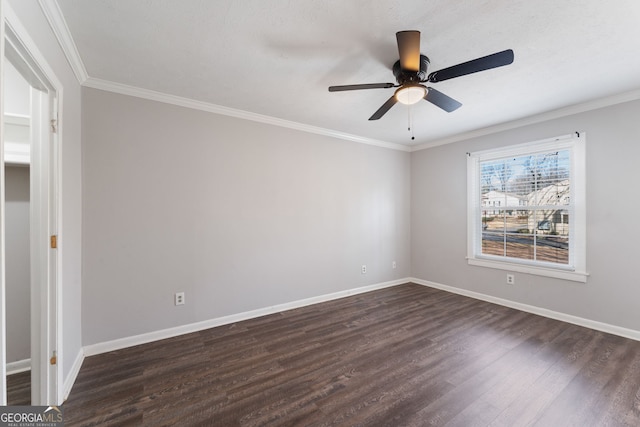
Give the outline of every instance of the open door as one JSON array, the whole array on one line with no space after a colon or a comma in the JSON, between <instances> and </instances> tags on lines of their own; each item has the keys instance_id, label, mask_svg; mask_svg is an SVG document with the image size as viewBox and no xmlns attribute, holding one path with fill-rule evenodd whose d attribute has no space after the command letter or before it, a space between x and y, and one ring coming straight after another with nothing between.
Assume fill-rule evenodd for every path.
<instances>
[{"instance_id":1,"label":"open door","mask_svg":"<svg viewBox=\"0 0 640 427\"><path fill-rule=\"evenodd\" d=\"M61 86L39 52L5 2L0 0L3 14L2 61L8 60L31 86L30 167L30 211L31 316L31 405L57 405L62 403L61 388L58 383L61 376L61 353L59 345L60 307L58 271L58 192L59 174L57 105ZM1 235L0 239L2 290L1 303L6 305L5 284L5 237L4 176L0 175L2 179L0 219ZM1 342L2 403L6 404L6 311L2 309L1 321ZM0 158L4 167L5 141L0 139ZM5 92L4 79L1 92Z\"/></svg>"}]
</instances>

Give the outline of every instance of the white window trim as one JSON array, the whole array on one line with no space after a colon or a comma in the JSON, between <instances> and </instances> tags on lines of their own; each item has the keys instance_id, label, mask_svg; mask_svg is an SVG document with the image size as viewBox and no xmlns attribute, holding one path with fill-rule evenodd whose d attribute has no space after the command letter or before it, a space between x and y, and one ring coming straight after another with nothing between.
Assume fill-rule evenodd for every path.
<instances>
[{"instance_id":1,"label":"white window trim","mask_svg":"<svg viewBox=\"0 0 640 427\"><path fill-rule=\"evenodd\" d=\"M505 270L586 283L588 275L586 268L586 168L585 155L586 135L583 131L568 135L495 149L468 153L467 166L467 257L469 265ZM571 187L571 200L574 206L573 218L570 222L570 238L569 242L570 266L556 265L529 265L525 260L506 260L502 258L479 254L479 239L482 228L480 211L481 205L478 201L480 185L480 161L532 154L556 149L571 149L571 169L570 173Z\"/></svg>"}]
</instances>

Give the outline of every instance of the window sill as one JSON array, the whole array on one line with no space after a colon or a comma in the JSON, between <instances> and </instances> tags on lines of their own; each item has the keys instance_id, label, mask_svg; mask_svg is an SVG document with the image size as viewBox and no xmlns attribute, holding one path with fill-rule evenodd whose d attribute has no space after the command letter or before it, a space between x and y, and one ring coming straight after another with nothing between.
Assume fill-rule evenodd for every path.
<instances>
[{"instance_id":1,"label":"window sill","mask_svg":"<svg viewBox=\"0 0 640 427\"><path fill-rule=\"evenodd\" d=\"M585 283L587 282L588 273L573 271L552 269L519 264L474 258L467 258L469 266L470 265L505 270L529 274L556 278L566 280Z\"/></svg>"}]
</instances>

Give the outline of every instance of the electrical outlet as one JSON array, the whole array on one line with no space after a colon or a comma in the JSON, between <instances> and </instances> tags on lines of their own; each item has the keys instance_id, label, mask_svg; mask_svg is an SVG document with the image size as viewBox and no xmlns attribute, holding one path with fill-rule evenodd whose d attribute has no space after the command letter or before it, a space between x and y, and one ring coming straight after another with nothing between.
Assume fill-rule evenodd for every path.
<instances>
[{"instance_id":1,"label":"electrical outlet","mask_svg":"<svg viewBox=\"0 0 640 427\"><path fill-rule=\"evenodd\" d=\"M392 264L392 269L396 269L397 268L397 264L396 261L393 261Z\"/></svg>"},{"instance_id":2,"label":"electrical outlet","mask_svg":"<svg viewBox=\"0 0 640 427\"><path fill-rule=\"evenodd\" d=\"M507 274L507 284L512 285L516 284L515 283L515 276L512 274Z\"/></svg>"},{"instance_id":3,"label":"electrical outlet","mask_svg":"<svg viewBox=\"0 0 640 427\"><path fill-rule=\"evenodd\" d=\"M174 301L176 306L185 304L185 293L183 292L179 292L174 294Z\"/></svg>"},{"instance_id":4,"label":"electrical outlet","mask_svg":"<svg viewBox=\"0 0 640 427\"><path fill-rule=\"evenodd\" d=\"M361 269L361 273L364 274L368 273L367 272L367 267L366 265L362 265Z\"/></svg>"}]
</instances>

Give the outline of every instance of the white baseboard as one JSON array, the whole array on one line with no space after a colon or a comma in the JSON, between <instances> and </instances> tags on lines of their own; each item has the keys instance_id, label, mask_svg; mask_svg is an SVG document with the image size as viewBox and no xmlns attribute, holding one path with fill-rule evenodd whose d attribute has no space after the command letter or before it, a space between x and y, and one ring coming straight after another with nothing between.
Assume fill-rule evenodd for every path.
<instances>
[{"instance_id":1,"label":"white baseboard","mask_svg":"<svg viewBox=\"0 0 640 427\"><path fill-rule=\"evenodd\" d=\"M13 362L6 363L6 374L9 375L25 372L31 370L31 359L26 359L17 361Z\"/></svg>"},{"instance_id":2,"label":"white baseboard","mask_svg":"<svg viewBox=\"0 0 640 427\"><path fill-rule=\"evenodd\" d=\"M77 377L84 359L86 357L160 340L259 317L332 300L399 285L410 282L485 301L565 322L640 341L640 331L633 330L562 313L538 307L512 301L484 294L416 278L405 278L396 280L338 292L236 314L138 335L85 346L78 354L71 371L64 382L64 399L66 400Z\"/></svg>"},{"instance_id":3,"label":"white baseboard","mask_svg":"<svg viewBox=\"0 0 640 427\"><path fill-rule=\"evenodd\" d=\"M67 399L76 380L85 357L83 349L80 349L72 366L71 370L67 376L64 381L63 388L63 402Z\"/></svg>"},{"instance_id":4,"label":"white baseboard","mask_svg":"<svg viewBox=\"0 0 640 427\"><path fill-rule=\"evenodd\" d=\"M488 302L512 308L526 312L592 329L635 340L640 342L640 331L625 328L575 316L539 307L512 301L480 293L450 286L411 277L410 281L417 284L438 289L457 294Z\"/></svg>"},{"instance_id":5,"label":"white baseboard","mask_svg":"<svg viewBox=\"0 0 640 427\"><path fill-rule=\"evenodd\" d=\"M90 345L84 346L84 356L91 356L151 342L229 324L310 305L333 300L371 291L399 285L410 281L412 279L404 278L395 280L333 293L282 304L208 320L152 332Z\"/></svg>"}]
</instances>

